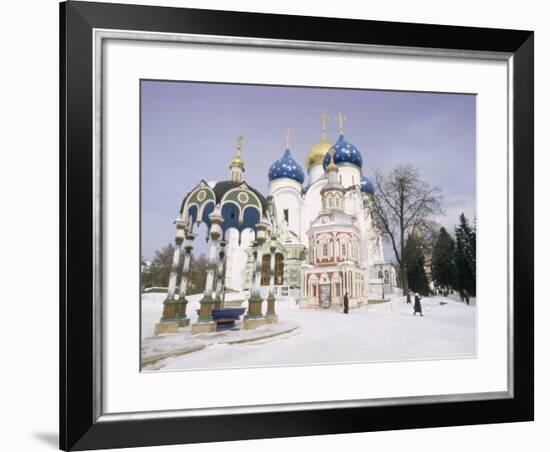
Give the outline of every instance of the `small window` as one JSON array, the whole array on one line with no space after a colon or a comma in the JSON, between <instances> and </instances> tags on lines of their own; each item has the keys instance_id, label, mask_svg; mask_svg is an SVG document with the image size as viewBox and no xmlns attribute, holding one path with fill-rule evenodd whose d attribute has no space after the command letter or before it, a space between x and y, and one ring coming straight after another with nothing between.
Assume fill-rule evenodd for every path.
<instances>
[{"instance_id":1,"label":"small window","mask_svg":"<svg viewBox=\"0 0 550 452\"><path fill-rule=\"evenodd\" d=\"M322 255L323 257L327 257L328 255L328 244L326 243L325 242L322 246Z\"/></svg>"},{"instance_id":2,"label":"small window","mask_svg":"<svg viewBox=\"0 0 550 452\"><path fill-rule=\"evenodd\" d=\"M341 247L342 251L342 256L346 256L347 252L347 248L345 243L343 243Z\"/></svg>"},{"instance_id":3,"label":"small window","mask_svg":"<svg viewBox=\"0 0 550 452\"><path fill-rule=\"evenodd\" d=\"M288 225L289 221L289 211L288 209L284 209L283 214L284 212L284 218Z\"/></svg>"}]
</instances>

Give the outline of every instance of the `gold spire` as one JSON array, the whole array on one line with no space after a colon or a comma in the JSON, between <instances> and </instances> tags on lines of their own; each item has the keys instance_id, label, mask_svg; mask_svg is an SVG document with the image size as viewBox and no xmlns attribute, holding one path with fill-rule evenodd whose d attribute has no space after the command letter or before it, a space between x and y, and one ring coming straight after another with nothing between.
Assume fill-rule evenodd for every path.
<instances>
[{"instance_id":1,"label":"gold spire","mask_svg":"<svg viewBox=\"0 0 550 452\"><path fill-rule=\"evenodd\" d=\"M341 113L340 112L337 116L338 126L340 135L343 135L344 133L344 122L347 118Z\"/></svg>"},{"instance_id":2,"label":"gold spire","mask_svg":"<svg viewBox=\"0 0 550 452\"><path fill-rule=\"evenodd\" d=\"M244 162L241 157L241 151L242 147L243 137L242 135L237 136L236 147L237 152L236 155L232 161L231 159L230 167L238 167L242 169L244 172Z\"/></svg>"},{"instance_id":3,"label":"gold spire","mask_svg":"<svg viewBox=\"0 0 550 452\"><path fill-rule=\"evenodd\" d=\"M321 129L321 141L313 145L308 152L306 158L306 166L309 170L309 168L315 165L321 164L326 154L329 150L331 146L327 139L327 122L329 117L326 113L322 113L320 117Z\"/></svg>"},{"instance_id":4,"label":"gold spire","mask_svg":"<svg viewBox=\"0 0 550 452\"><path fill-rule=\"evenodd\" d=\"M327 173L329 171L338 170L338 168L334 161L334 156L335 150L331 147L329 151L328 152L330 155L330 161L326 168Z\"/></svg>"}]
</instances>

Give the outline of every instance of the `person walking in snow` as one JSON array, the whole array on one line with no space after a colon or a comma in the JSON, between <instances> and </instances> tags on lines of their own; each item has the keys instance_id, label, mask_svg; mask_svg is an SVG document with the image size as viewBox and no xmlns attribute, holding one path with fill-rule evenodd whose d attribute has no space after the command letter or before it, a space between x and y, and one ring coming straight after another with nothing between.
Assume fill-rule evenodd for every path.
<instances>
[{"instance_id":1,"label":"person walking in snow","mask_svg":"<svg viewBox=\"0 0 550 452\"><path fill-rule=\"evenodd\" d=\"M343 300L344 305L344 309L343 313L346 314L348 314L349 308L349 297L347 291L344 295Z\"/></svg>"},{"instance_id":2,"label":"person walking in snow","mask_svg":"<svg viewBox=\"0 0 550 452\"><path fill-rule=\"evenodd\" d=\"M418 293L415 293L414 298L414 312L413 314L415 317L418 312L421 315L419 316L423 316L421 304L420 302L421 298Z\"/></svg>"}]
</instances>

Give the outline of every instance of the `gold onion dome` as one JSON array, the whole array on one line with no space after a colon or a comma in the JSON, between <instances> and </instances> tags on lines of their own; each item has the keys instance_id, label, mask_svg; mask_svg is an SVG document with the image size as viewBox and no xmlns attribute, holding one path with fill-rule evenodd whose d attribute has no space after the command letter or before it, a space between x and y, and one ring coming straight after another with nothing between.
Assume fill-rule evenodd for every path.
<instances>
[{"instance_id":1,"label":"gold onion dome","mask_svg":"<svg viewBox=\"0 0 550 452\"><path fill-rule=\"evenodd\" d=\"M238 154L234 159L231 160L230 166L233 167L239 167L242 169L244 169L244 162Z\"/></svg>"},{"instance_id":2,"label":"gold onion dome","mask_svg":"<svg viewBox=\"0 0 550 452\"><path fill-rule=\"evenodd\" d=\"M323 137L322 141L315 144L311 147L306 156L306 166L308 170L311 167L322 163L325 156L331 148L331 144L327 141L326 137Z\"/></svg>"}]
</instances>

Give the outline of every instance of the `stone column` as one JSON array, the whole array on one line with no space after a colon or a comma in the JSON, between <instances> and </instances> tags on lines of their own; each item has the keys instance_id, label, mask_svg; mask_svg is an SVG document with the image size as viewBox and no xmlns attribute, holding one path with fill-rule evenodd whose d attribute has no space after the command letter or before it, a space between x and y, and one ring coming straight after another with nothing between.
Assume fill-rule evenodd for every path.
<instances>
[{"instance_id":1,"label":"stone column","mask_svg":"<svg viewBox=\"0 0 550 452\"><path fill-rule=\"evenodd\" d=\"M216 284L214 308L216 309L220 309L222 305L222 301L223 296L225 272L224 272L226 252L225 251L226 242L222 239L219 243L218 262L217 270L216 275Z\"/></svg>"},{"instance_id":2,"label":"stone column","mask_svg":"<svg viewBox=\"0 0 550 452\"><path fill-rule=\"evenodd\" d=\"M188 302L186 297L188 286L190 264L193 246L193 241L197 236L189 231L186 235L186 241L184 247L185 252L184 256L182 272L179 291L179 297L177 301L177 306L176 317L180 327L184 327L188 326L190 321L186 314L186 309Z\"/></svg>"},{"instance_id":3,"label":"stone column","mask_svg":"<svg viewBox=\"0 0 550 452\"><path fill-rule=\"evenodd\" d=\"M343 267L341 273L342 292L342 300L343 298L343 297L347 291L347 285L346 276L346 272L345 267Z\"/></svg>"},{"instance_id":4,"label":"stone column","mask_svg":"<svg viewBox=\"0 0 550 452\"><path fill-rule=\"evenodd\" d=\"M200 301L200 307L198 321L192 325L191 334L198 334L216 331L216 324L213 320L212 315L212 311L215 301L212 296L214 284L215 274L217 267L217 249L221 234L221 225L223 218L220 213L218 208L208 216L211 222L210 235L210 242L209 260L207 265L205 289L203 297Z\"/></svg>"},{"instance_id":5,"label":"stone column","mask_svg":"<svg viewBox=\"0 0 550 452\"><path fill-rule=\"evenodd\" d=\"M159 323L155 324L154 334L156 335L168 333L177 333L179 326L177 319L178 304L175 296L176 294L176 286L180 260L181 251L181 247L185 233L186 223L178 219L176 222L176 231L175 246L168 284L168 289L167 296L163 303L163 312Z\"/></svg>"},{"instance_id":6,"label":"stone column","mask_svg":"<svg viewBox=\"0 0 550 452\"><path fill-rule=\"evenodd\" d=\"M278 318L275 311L275 298L274 294L275 276L275 262L276 240L276 236L272 235L270 245L270 271L269 290L269 294L267 300L267 306L266 319L267 323L278 323Z\"/></svg>"},{"instance_id":7,"label":"stone column","mask_svg":"<svg viewBox=\"0 0 550 452\"><path fill-rule=\"evenodd\" d=\"M252 294L253 288L254 279L255 271L255 255L254 250L247 253L246 274L245 289L248 289L249 293Z\"/></svg>"},{"instance_id":8,"label":"stone column","mask_svg":"<svg viewBox=\"0 0 550 452\"><path fill-rule=\"evenodd\" d=\"M350 298L350 308L354 308L358 307L357 290L355 278L353 269L351 270L350 271L350 280L351 294L352 294Z\"/></svg>"},{"instance_id":9,"label":"stone column","mask_svg":"<svg viewBox=\"0 0 550 452\"><path fill-rule=\"evenodd\" d=\"M266 240L266 232L269 224L265 222L261 222L256 225L256 239L254 243L255 251L254 249L256 263L250 297L248 301L248 310L244 320L244 329L254 329L266 323L266 319L262 314L262 304L263 300L260 293L261 283L262 257L262 252L263 246Z\"/></svg>"}]
</instances>

